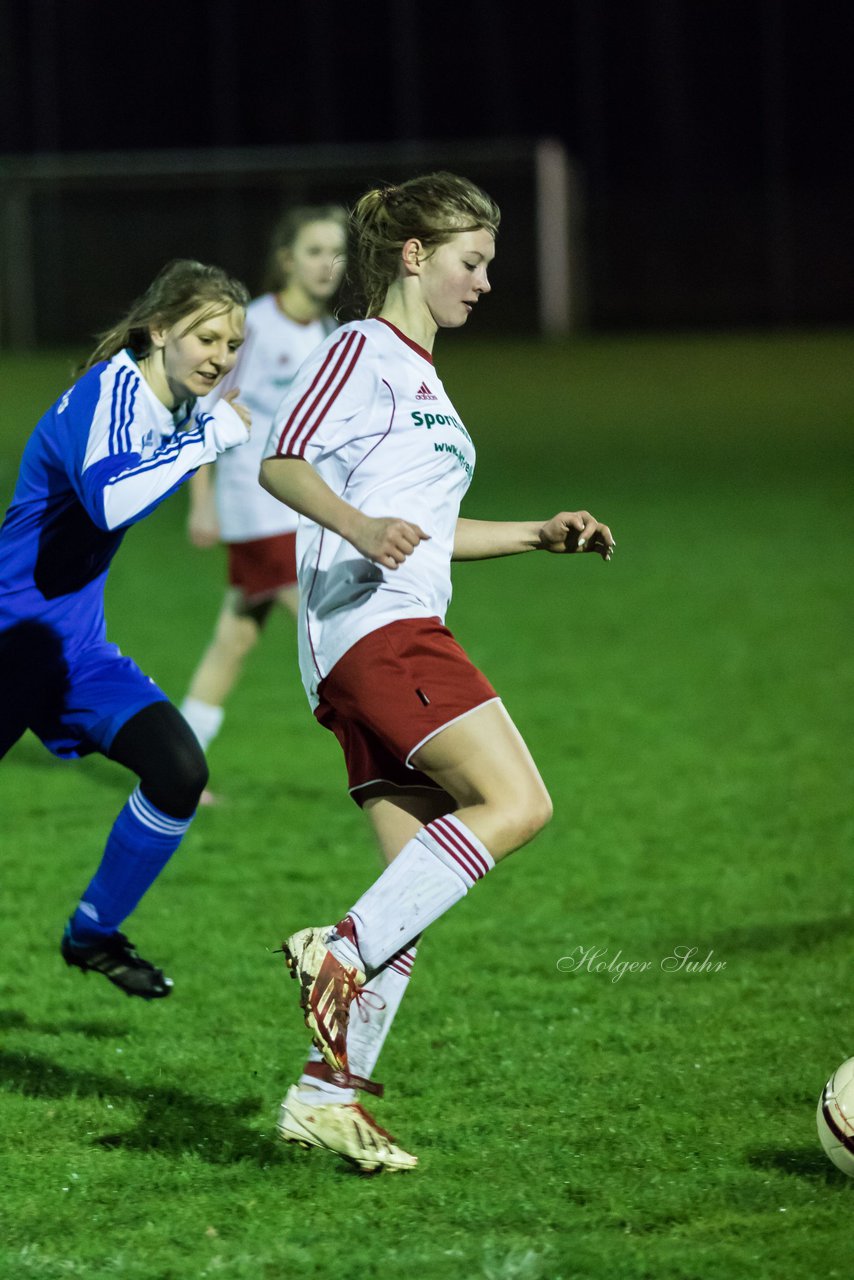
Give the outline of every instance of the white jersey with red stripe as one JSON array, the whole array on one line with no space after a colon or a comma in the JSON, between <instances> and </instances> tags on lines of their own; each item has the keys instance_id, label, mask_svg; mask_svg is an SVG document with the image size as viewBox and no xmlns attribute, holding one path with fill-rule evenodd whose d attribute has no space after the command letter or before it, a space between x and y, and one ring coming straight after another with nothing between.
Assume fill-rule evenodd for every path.
<instances>
[{"instance_id":1,"label":"white jersey with red stripe","mask_svg":"<svg viewBox=\"0 0 854 1280\"><path fill-rule=\"evenodd\" d=\"M282 311L275 294L270 293L254 299L247 309L245 340L234 367L215 393L202 402L204 407L235 385L240 388L239 398L252 412L252 427L249 441L218 460L215 469L215 492L220 535L224 542L243 542L295 531L298 515L259 486L259 470L274 414L303 361L328 335L335 322L330 317L303 324L293 320Z\"/></svg>"},{"instance_id":2,"label":"white jersey with red stripe","mask_svg":"<svg viewBox=\"0 0 854 1280\"><path fill-rule=\"evenodd\" d=\"M275 418L265 456L304 457L335 493L370 517L398 517L418 525L429 535L396 570L388 570L361 555L348 541L301 516L297 536L297 559L301 597L300 670L310 702L316 707L318 684L345 652L361 638L388 623L409 617L445 617L451 594L450 564L460 504L476 465L473 443L436 373L431 356L384 320L372 319L342 325L303 365Z\"/></svg>"}]
</instances>

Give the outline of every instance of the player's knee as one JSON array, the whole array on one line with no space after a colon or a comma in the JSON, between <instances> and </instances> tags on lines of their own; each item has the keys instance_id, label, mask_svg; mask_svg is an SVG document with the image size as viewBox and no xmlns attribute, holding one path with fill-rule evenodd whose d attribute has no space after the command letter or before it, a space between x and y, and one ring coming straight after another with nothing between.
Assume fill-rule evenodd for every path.
<instances>
[{"instance_id":1,"label":"player's knee","mask_svg":"<svg viewBox=\"0 0 854 1280\"><path fill-rule=\"evenodd\" d=\"M520 848L531 840L548 824L554 812L551 799L544 785L538 780L523 790L505 797L501 824L502 828L500 842L503 847L509 850Z\"/></svg>"},{"instance_id":2,"label":"player's knee","mask_svg":"<svg viewBox=\"0 0 854 1280\"><path fill-rule=\"evenodd\" d=\"M553 805L550 797L544 786L540 786L529 795L523 808L518 812L517 821L517 827L518 847L529 842L546 826L553 816Z\"/></svg>"},{"instance_id":3,"label":"player's knee","mask_svg":"<svg viewBox=\"0 0 854 1280\"><path fill-rule=\"evenodd\" d=\"M217 638L216 647L220 656L220 661L230 666L240 665L257 643L258 631L250 622L246 626L237 626L230 628L227 634L222 634Z\"/></svg>"},{"instance_id":4,"label":"player's knee","mask_svg":"<svg viewBox=\"0 0 854 1280\"><path fill-rule=\"evenodd\" d=\"M538 797L532 817L534 824L534 835L541 830L551 821L554 813L554 806L548 791L543 787L541 793Z\"/></svg>"},{"instance_id":5,"label":"player's knee","mask_svg":"<svg viewBox=\"0 0 854 1280\"><path fill-rule=\"evenodd\" d=\"M259 639L260 629L256 623L252 622L241 628L232 638L232 656L241 662L255 647Z\"/></svg>"},{"instance_id":6,"label":"player's knee","mask_svg":"<svg viewBox=\"0 0 854 1280\"><path fill-rule=\"evenodd\" d=\"M175 792L177 800L188 815L195 811L200 799L201 795L209 780L209 771L206 759L203 752L199 751L191 760L184 763L176 779Z\"/></svg>"},{"instance_id":7,"label":"player's knee","mask_svg":"<svg viewBox=\"0 0 854 1280\"><path fill-rule=\"evenodd\" d=\"M147 776L141 777L141 789L146 796L161 812L178 819L186 819L194 813L209 777L208 764L199 744L186 742L174 745L158 769Z\"/></svg>"},{"instance_id":8,"label":"player's knee","mask_svg":"<svg viewBox=\"0 0 854 1280\"><path fill-rule=\"evenodd\" d=\"M260 631L259 619L251 606L244 602L241 596L235 595L221 614L215 630L212 647L220 662L233 664L241 661L251 650L257 641Z\"/></svg>"}]
</instances>

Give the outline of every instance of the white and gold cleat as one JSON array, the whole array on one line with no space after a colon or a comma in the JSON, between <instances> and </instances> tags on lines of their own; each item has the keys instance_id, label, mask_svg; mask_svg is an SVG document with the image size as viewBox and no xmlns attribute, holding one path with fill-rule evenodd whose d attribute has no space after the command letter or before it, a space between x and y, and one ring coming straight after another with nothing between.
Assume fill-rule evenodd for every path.
<instances>
[{"instance_id":1,"label":"white and gold cleat","mask_svg":"<svg viewBox=\"0 0 854 1280\"><path fill-rule=\"evenodd\" d=\"M295 1084L289 1090L280 1107L276 1130L283 1141L323 1148L338 1154L364 1172L403 1171L415 1168L418 1163L417 1157L403 1150L389 1133L378 1125L375 1119L357 1103L324 1103L314 1106L300 1100L301 1087Z\"/></svg>"},{"instance_id":2,"label":"white and gold cleat","mask_svg":"<svg viewBox=\"0 0 854 1280\"><path fill-rule=\"evenodd\" d=\"M299 983L300 1001L306 1024L319 1051L333 1070L348 1072L347 1043L350 1005L365 982L365 973L358 968L342 965L325 944L333 931L333 926L305 928L283 941L282 948L290 975Z\"/></svg>"}]
</instances>

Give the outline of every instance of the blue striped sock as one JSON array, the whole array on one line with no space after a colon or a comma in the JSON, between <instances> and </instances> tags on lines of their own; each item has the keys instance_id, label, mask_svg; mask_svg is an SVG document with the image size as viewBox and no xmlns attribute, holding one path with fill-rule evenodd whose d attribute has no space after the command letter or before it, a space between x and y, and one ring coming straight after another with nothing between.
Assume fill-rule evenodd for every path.
<instances>
[{"instance_id":1,"label":"blue striped sock","mask_svg":"<svg viewBox=\"0 0 854 1280\"><path fill-rule=\"evenodd\" d=\"M193 819L175 819L163 813L150 803L137 787L119 814L110 833L99 868L86 889L70 921L71 936L75 942L89 942L114 933L135 908L175 852Z\"/></svg>"}]
</instances>

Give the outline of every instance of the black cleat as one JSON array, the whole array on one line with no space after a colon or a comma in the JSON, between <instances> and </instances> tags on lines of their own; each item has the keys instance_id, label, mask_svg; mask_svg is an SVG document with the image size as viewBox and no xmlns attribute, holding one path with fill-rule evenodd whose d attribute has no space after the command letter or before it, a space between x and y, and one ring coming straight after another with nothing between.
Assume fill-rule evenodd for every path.
<instances>
[{"instance_id":1,"label":"black cleat","mask_svg":"<svg viewBox=\"0 0 854 1280\"><path fill-rule=\"evenodd\" d=\"M100 972L129 996L136 996L147 1000L166 997L171 994L173 983L162 971L140 957L132 944L124 934L117 932L91 944L73 942L67 925L61 941L61 953L67 965L77 967L84 971Z\"/></svg>"}]
</instances>

